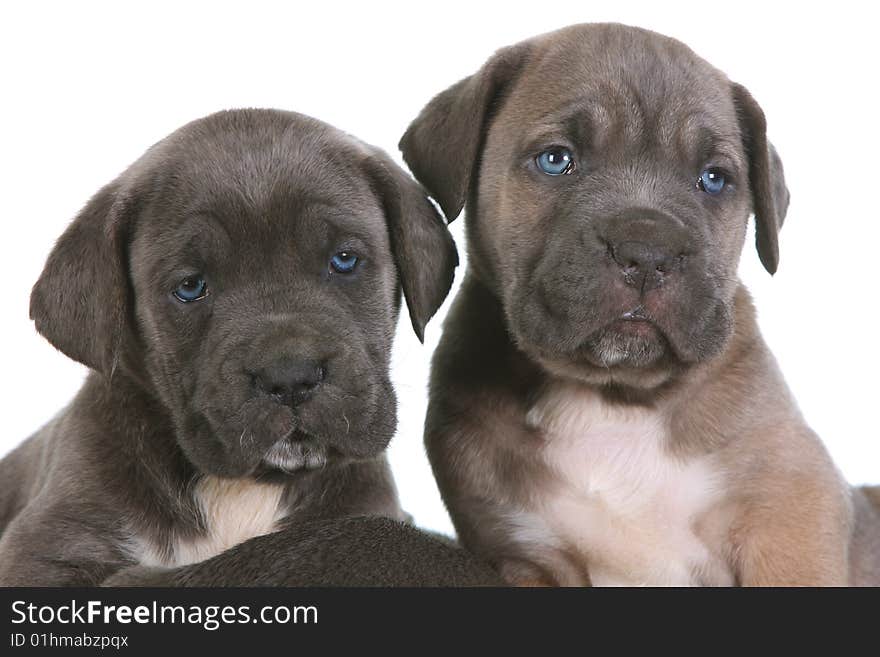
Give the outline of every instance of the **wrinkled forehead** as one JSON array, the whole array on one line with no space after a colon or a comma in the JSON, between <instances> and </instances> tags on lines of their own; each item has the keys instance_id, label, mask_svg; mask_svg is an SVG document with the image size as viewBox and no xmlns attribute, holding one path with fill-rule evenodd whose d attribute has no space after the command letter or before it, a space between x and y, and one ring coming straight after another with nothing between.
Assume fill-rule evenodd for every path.
<instances>
[{"instance_id":1,"label":"wrinkled forehead","mask_svg":"<svg viewBox=\"0 0 880 657\"><path fill-rule=\"evenodd\" d=\"M324 221L341 230L350 230L366 236L385 233L384 216L378 199L365 176L362 163L366 155L361 146L313 131L237 127L225 130L195 130L166 146L154 200L158 210L153 216L178 225L193 217L219 223L232 240L253 238L257 233L287 232L297 227L312 227Z\"/></svg>"},{"instance_id":2,"label":"wrinkled forehead","mask_svg":"<svg viewBox=\"0 0 880 657\"><path fill-rule=\"evenodd\" d=\"M574 140L598 146L612 146L610 142L698 151L714 148L729 151L729 156L739 159L742 144L728 78L678 41L647 32L622 28L563 31L547 35L536 41L530 60L501 111L501 125L514 123L529 126L527 138L540 140L543 132L549 136L563 132Z\"/></svg>"}]
</instances>

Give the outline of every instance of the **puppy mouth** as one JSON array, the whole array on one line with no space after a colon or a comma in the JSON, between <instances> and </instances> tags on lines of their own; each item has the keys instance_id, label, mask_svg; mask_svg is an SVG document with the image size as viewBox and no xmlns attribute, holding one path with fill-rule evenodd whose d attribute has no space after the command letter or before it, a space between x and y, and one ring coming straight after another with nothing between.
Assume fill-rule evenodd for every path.
<instances>
[{"instance_id":1,"label":"puppy mouth","mask_svg":"<svg viewBox=\"0 0 880 657\"><path fill-rule=\"evenodd\" d=\"M655 320L648 315L644 308L640 306L623 313L589 336L578 349L578 355L592 365L605 368L616 367L644 367L652 365L667 355L670 345L665 333Z\"/></svg>"},{"instance_id":2,"label":"puppy mouth","mask_svg":"<svg viewBox=\"0 0 880 657\"><path fill-rule=\"evenodd\" d=\"M277 470L289 474L307 470L315 470L325 467L332 458L337 455L334 449L310 436L299 431L293 431L291 434L275 442L264 455L260 465L269 470Z\"/></svg>"},{"instance_id":3,"label":"puppy mouth","mask_svg":"<svg viewBox=\"0 0 880 657\"><path fill-rule=\"evenodd\" d=\"M625 311L607 323L588 337L584 344L588 344L603 336L620 336L624 338L635 338L644 340L661 341L666 339L665 332L656 318L651 315L644 307L640 305L630 310Z\"/></svg>"},{"instance_id":4,"label":"puppy mouth","mask_svg":"<svg viewBox=\"0 0 880 657\"><path fill-rule=\"evenodd\" d=\"M249 461L253 470L257 472L279 472L289 474L305 470L314 470L326 466L333 451L324 439L304 426L302 419L296 411L290 407L262 399L247 402L251 413L243 418L247 423L238 441L238 456L243 462Z\"/></svg>"},{"instance_id":5,"label":"puppy mouth","mask_svg":"<svg viewBox=\"0 0 880 657\"><path fill-rule=\"evenodd\" d=\"M634 298L630 295L612 294L565 298L556 298L540 307L528 306L543 300L540 294L523 294L523 309L530 312L507 313L506 320L517 347L551 374L604 385L609 382L630 387L653 387L667 381L688 366L705 360L717 352L730 332L731 323L723 300L698 289L681 291L673 295L649 295L645 298ZM547 309L556 308L557 321L546 323Z\"/></svg>"},{"instance_id":6,"label":"puppy mouth","mask_svg":"<svg viewBox=\"0 0 880 657\"><path fill-rule=\"evenodd\" d=\"M617 319L610 323L604 330L619 334L647 339L657 339L662 337L662 332L654 321L646 313L641 306L624 313Z\"/></svg>"}]
</instances>

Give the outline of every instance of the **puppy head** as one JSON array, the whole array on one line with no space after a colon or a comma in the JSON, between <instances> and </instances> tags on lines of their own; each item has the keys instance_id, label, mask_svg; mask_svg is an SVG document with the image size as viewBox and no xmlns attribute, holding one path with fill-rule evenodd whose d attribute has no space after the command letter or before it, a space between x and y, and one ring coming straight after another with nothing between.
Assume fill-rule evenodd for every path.
<instances>
[{"instance_id":1,"label":"puppy head","mask_svg":"<svg viewBox=\"0 0 880 657\"><path fill-rule=\"evenodd\" d=\"M330 458L374 456L386 446L395 428L395 399L389 379L389 357L402 288L418 336L449 290L457 257L449 232L420 186L383 154L318 121L289 112L249 110L219 113L187 125L159 143L87 204L58 242L32 292L31 315L39 332L64 353L109 377L120 374L136 380L165 406L174 422L182 450L200 471L225 477L323 466Z\"/></svg>"},{"instance_id":2,"label":"puppy head","mask_svg":"<svg viewBox=\"0 0 880 657\"><path fill-rule=\"evenodd\" d=\"M654 387L679 369L718 354L731 334L737 266L750 211L756 214L758 253L767 270L774 273L778 262L777 234L789 202L780 160L767 141L763 113L750 95L677 41L647 31L616 25L579 25L500 50L480 71L433 98L401 139L401 151L416 176L436 198L450 220L467 204L469 248L474 273L501 298L509 329L518 346L550 370L592 382Z\"/></svg>"}]
</instances>

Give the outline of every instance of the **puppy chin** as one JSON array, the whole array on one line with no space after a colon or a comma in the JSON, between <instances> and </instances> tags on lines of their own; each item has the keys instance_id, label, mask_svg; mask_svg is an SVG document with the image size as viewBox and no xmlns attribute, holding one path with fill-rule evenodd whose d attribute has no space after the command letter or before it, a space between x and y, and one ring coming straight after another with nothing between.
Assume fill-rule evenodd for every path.
<instances>
[{"instance_id":1,"label":"puppy chin","mask_svg":"<svg viewBox=\"0 0 880 657\"><path fill-rule=\"evenodd\" d=\"M591 336L583 347L584 355L597 366L607 368L616 367L639 368L652 366L667 355L668 345L666 340L657 328L646 322L619 321Z\"/></svg>"},{"instance_id":2,"label":"puppy chin","mask_svg":"<svg viewBox=\"0 0 880 657\"><path fill-rule=\"evenodd\" d=\"M634 389L653 389L668 382L677 370L677 360L667 338L659 328L646 322L614 322L592 332L586 339L582 338L576 347L569 350L548 349L521 341L517 344L528 356L551 375L598 386L621 386Z\"/></svg>"},{"instance_id":3,"label":"puppy chin","mask_svg":"<svg viewBox=\"0 0 880 657\"><path fill-rule=\"evenodd\" d=\"M262 459L262 465L273 470L278 470L290 474L303 470L312 470L324 467L330 458L327 447L310 439L300 440L285 438L273 444Z\"/></svg>"}]
</instances>

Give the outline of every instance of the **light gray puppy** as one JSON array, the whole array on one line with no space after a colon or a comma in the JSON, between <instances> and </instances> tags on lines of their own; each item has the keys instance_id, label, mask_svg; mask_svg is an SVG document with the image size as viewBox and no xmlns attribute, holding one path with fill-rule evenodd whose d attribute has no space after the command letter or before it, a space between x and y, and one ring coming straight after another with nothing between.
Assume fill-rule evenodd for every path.
<instances>
[{"instance_id":1,"label":"light gray puppy","mask_svg":"<svg viewBox=\"0 0 880 657\"><path fill-rule=\"evenodd\" d=\"M789 201L780 158L767 140L764 114L750 94L677 41L643 30L616 25L577 25L500 50L477 72L433 98L400 141L405 160L453 220L467 203L468 271L433 360L425 443L442 492L463 544L495 564L511 583L554 584L794 584L813 585L880 584L880 510L878 489L852 489L843 481L817 436L805 424L757 328L752 301L736 274L750 212L755 212L758 256L771 274L778 265L778 236Z\"/></svg>"}]
</instances>

